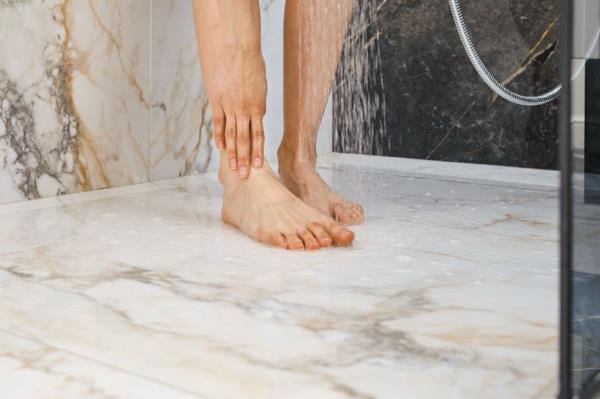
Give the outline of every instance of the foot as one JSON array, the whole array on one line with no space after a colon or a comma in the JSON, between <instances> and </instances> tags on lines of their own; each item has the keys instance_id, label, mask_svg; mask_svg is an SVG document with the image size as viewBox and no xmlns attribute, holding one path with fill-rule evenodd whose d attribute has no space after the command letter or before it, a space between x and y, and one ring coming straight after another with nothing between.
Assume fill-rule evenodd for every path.
<instances>
[{"instance_id":1,"label":"foot","mask_svg":"<svg viewBox=\"0 0 600 399\"><path fill-rule=\"evenodd\" d=\"M307 204L341 223L348 225L362 223L364 219L364 212L362 206L356 203L347 200L334 192L328 184L324 182L316 170L314 166L308 163L296 163L288 161L290 158L280 153L279 162L279 173L281 181L290 191Z\"/></svg>"},{"instance_id":2,"label":"foot","mask_svg":"<svg viewBox=\"0 0 600 399\"><path fill-rule=\"evenodd\" d=\"M283 186L267 163L261 168L252 170L250 175L247 179L243 180L225 166L221 168L220 177L225 189L222 216L223 221L236 227L255 240L282 248L297 250L315 250L333 245L344 246L350 245L354 238L354 234L331 218L310 207L295 196Z\"/></svg>"}]
</instances>

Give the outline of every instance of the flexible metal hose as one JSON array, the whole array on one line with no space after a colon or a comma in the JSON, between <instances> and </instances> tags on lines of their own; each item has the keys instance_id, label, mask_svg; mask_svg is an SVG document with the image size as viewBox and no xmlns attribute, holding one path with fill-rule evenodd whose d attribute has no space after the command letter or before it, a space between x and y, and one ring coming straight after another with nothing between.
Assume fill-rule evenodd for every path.
<instances>
[{"instance_id":1,"label":"flexible metal hose","mask_svg":"<svg viewBox=\"0 0 600 399\"><path fill-rule=\"evenodd\" d=\"M481 59L477 51L470 34L469 29L464 18L462 9L459 0L449 0L449 2L453 17L463 45L470 60L476 70L485 83L496 93L503 98L515 104L526 106L536 106L548 103L559 97L562 87L561 85L546 93L538 96L524 96L516 93L510 90L497 80L487 68Z\"/></svg>"}]
</instances>

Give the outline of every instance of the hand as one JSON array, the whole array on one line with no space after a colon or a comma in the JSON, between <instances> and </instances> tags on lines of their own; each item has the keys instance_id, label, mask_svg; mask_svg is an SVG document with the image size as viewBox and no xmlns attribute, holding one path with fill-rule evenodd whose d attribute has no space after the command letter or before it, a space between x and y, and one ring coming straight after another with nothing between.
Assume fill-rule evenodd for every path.
<instances>
[{"instance_id":1,"label":"hand","mask_svg":"<svg viewBox=\"0 0 600 399\"><path fill-rule=\"evenodd\" d=\"M231 169L236 170L241 178L247 178L250 173L250 167L261 168L264 161L264 138L263 119L266 109L266 100L267 88L264 59L259 49L245 49L231 48L220 50L222 58L215 58L206 63L211 70L206 74L208 78L206 84L209 98L213 111L213 125L216 144L219 149L227 149L228 163Z\"/></svg>"}]
</instances>

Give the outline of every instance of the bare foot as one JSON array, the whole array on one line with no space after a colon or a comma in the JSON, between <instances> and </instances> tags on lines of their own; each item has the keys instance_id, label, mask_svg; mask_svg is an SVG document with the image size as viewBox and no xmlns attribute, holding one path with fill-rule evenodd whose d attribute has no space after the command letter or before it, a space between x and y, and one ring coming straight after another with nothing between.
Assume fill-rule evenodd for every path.
<instances>
[{"instance_id":1,"label":"bare foot","mask_svg":"<svg viewBox=\"0 0 600 399\"><path fill-rule=\"evenodd\" d=\"M252 169L249 177L244 180L240 179L237 174L226 167L221 166L220 179L225 189L222 216L223 221L236 227L255 240L282 248L298 250L306 249L315 250L332 245L346 246L351 244L355 234L331 218L310 207L292 194L283 186L267 163L261 169Z\"/></svg>"},{"instance_id":2,"label":"bare foot","mask_svg":"<svg viewBox=\"0 0 600 399\"><path fill-rule=\"evenodd\" d=\"M279 161L279 172L280 178L283 183L290 191L309 205L343 224L349 225L362 223L364 219L364 212L362 206L358 204L345 199L332 190L330 186L324 182L316 170L315 167L308 163L303 164L286 161L286 157L280 154Z\"/></svg>"}]
</instances>

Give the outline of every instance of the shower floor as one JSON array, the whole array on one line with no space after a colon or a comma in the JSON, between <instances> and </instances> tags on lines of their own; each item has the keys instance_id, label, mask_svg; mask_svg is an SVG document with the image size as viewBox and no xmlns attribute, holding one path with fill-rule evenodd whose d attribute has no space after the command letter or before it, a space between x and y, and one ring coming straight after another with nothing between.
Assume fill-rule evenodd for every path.
<instances>
[{"instance_id":1,"label":"shower floor","mask_svg":"<svg viewBox=\"0 0 600 399\"><path fill-rule=\"evenodd\" d=\"M0 206L0 385L3 399L226 398L550 398L554 395L558 364L558 224L557 173L544 171L332 154L322 161L322 175L344 194L364 204L367 222L355 228L357 239L353 248L328 249L320 252L288 252L259 245L219 221L221 189L214 174Z\"/></svg>"}]
</instances>

